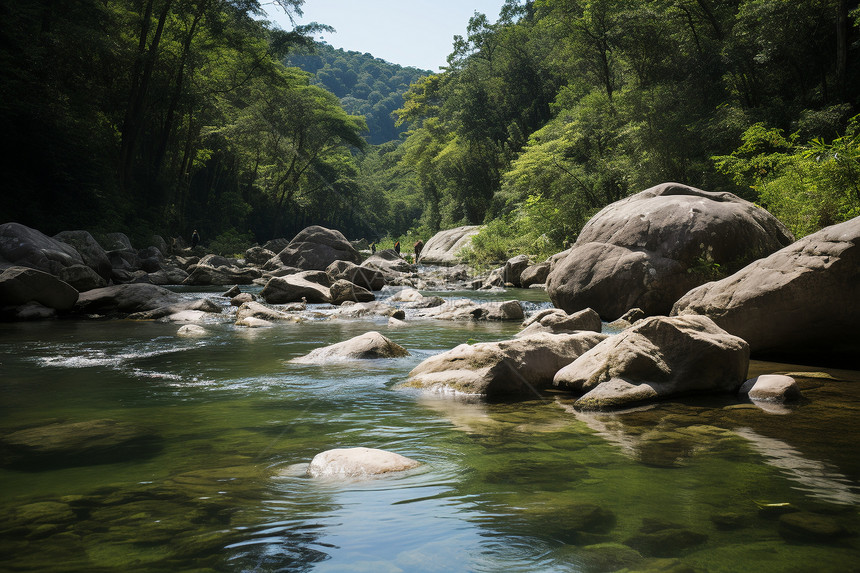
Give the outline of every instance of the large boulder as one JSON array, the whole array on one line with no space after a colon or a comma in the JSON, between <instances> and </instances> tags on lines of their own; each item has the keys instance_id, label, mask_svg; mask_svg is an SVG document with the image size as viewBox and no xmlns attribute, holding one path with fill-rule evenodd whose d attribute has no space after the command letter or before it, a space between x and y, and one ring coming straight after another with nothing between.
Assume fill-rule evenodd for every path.
<instances>
[{"instance_id":1,"label":"large boulder","mask_svg":"<svg viewBox=\"0 0 860 573\"><path fill-rule=\"evenodd\" d=\"M731 276L693 289L677 301L672 310L673 315L703 314L708 316L723 329L747 341L754 356L822 361L856 366L860 350L860 255L860 216L849 221L826 228L747 266Z\"/></svg>"},{"instance_id":2,"label":"large boulder","mask_svg":"<svg viewBox=\"0 0 860 573\"><path fill-rule=\"evenodd\" d=\"M281 304L300 301L304 299L311 303L328 303L332 302L329 280L325 272L317 271L306 271L281 277L274 277L270 279L260 293L261 297L270 304Z\"/></svg>"},{"instance_id":3,"label":"large boulder","mask_svg":"<svg viewBox=\"0 0 860 573\"><path fill-rule=\"evenodd\" d=\"M639 307L648 315L664 315L669 313L674 302L690 289L711 280L715 274L734 271L791 243L793 236L777 219L764 210L730 193L714 193L674 183L665 183L614 203L603 209L586 224L568 255L553 266L547 280L547 291L556 306L570 312L589 307L595 310L607 321L615 320L630 308Z\"/></svg>"},{"instance_id":4,"label":"large boulder","mask_svg":"<svg viewBox=\"0 0 860 573\"><path fill-rule=\"evenodd\" d=\"M276 255L276 253L259 246L255 246L246 250L244 256L246 263L262 267L266 262Z\"/></svg>"},{"instance_id":5,"label":"large boulder","mask_svg":"<svg viewBox=\"0 0 860 573\"><path fill-rule=\"evenodd\" d=\"M73 308L78 300L79 294L74 287L50 274L36 269L24 267L11 267L0 273L0 307L11 306L16 307L34 301L45 307L57 310L69 310Z\"/></svg>"},{"instance_id":6,"label":"large boulder","mask_svg":"<svg viewBox=\"0 0 860 573\"><path fill-rule=\"evenodd\" d=\"M121 232L107 233L102 239L102 246L107 251L114 251L118 250L135 251L135 250L128 236Z\"/></svg>"},{"instance_id":7,"label":"large boulder","mask_svg":"<svg viewBox=\"0 0 860 573\"><path fill-rule=\"evenodd\" d=\"M466 320L489 321L520 321L524 319L524 311L519 301L514 300L494 302L477 303L468 299L453 299L440 304L433 302L432 306L423 307L417 314L423 318L432 318L440 320Z\"/></svg>"},{"instance_id":8,"label":"large boulder","mask_svg":"<svg viewBox=\"0 0 860 573\"><path fill-rule=\"evenodd\" d=\"M94 270L90 267L85 265L74 265L64 268L56 275L58 279L62 280L81 292L107 286L108 282Z\"/></svg>"},{"instance_id":9,"label":"large boulder","mask_svg":"<svg viewBox=\"0 0 860 573\"><path fill-rule=\"evenodd\" d=\"M15 431L0 437L0 466L26 470L36 470L107 463L129 460L135 460L159 452L163 442L160 436L151 430L116 420L100 419L81 422L56 422Z\"/></svg>"},{"instance_id":10,"label":"large boulder","mask_svg":"<svg viewBox=\"0 0 860 573\"><path fill-rule=\"evenodd\" d=\"M209 259L205 257L197 264L189 267L189 275L180 283L187 285L220 285L243 284L251 284L262 276L260 270L253 268L243 268L232 265L230 261L221 257L217 259Z\"/></svg>"},{"instance_id":11,"label":"large boulder","mask_svg":"<svg viewBox=\"0 0 860 573\"><path fill-rule=\"evenodd\" d=\"M76 306L81 312L105 314L114 313L123 313L128 314L152 310L176 304L182 301L181 296L163 287L145 283L115 285L88 291L80 294Z\"/></svg>"},{"instance_id":12,"label":"large boulder","mask_svg":"<svg viewBox=\"0 0 860 573\"><path fill-rule=\"evenodd\" d=\"M521 276L530 263L528 255L519 255L508 260L504 265L503 276L505 283L509 283L518 288L522 286L521 280Z\"/></svg>"},{"instance_id":13,"label":"large boulder","mask_svg":"<svg viewBox=\"0 0 860 573\"><path fill-rule=\"evenodd\" d=\"M522 272L520 276L520 286L523 288L528 288L533 285L540 284L545 284L550 270L550 262L544 262L526 267Z\"/></svg>"},{"instance_id":14,"label":"large boulder","mask_svg":"<svg viewBox=\"0 0 860 573\"><path fill-rule=\"evenodd\" d=\"M402 357L411 355L406 349L392 341L378 332L372 331L343 342L316 349L304 356L293 359L289 362L304 364L326 364L332 361L343 360L373 359Z\"/></svg>"},{"instance_id":15,"label":"large boulder","mask_svg":"<svg viewBox=\"0 0 860 573\"><path fill-rule=\"evenodd\" d=\"M581 331L587 331L602 332L602 322L598 314L593 309L586 309L569 315L561 309L544 309L523 322L524 329L514 336L521 337L542 332L555 334L570 333Z\"/></svg>"},{"instance_id":16,"label":"large boulder","mask_svg":"<svg viewBox=\"0 0 860 573\"><path fill-rule=\"evenodd\" d=\"M377 269L364 266L360 266L348 261L336 261L327 267L326 272L332 282L342 279L371 291L381 290L385 285L385 277L382 272Z\"/></svg>"},{"instance_id":17,"label":"large boulder","mask_svg":"<svg viewBox=\"0 0 860 573\"><path fill-rule=\"evenodd\" d=\"M328 450L316 455L308 466L307 473L310 477L339 478L362 478L375 476L412 469L420 466L419 462L395 453L377 449L361 447Z\"/></svg>"},{"instance_id":18,"label":"large boulder","mask_svg":"<svg viewBox=\"0 0 860 573\"><path fill-rule=\"evenodd\" d=\"M385 249L374 254L360 264L364 268L376 269L386 274L399 273L409 273L414 272L415 268L392 249Z\"/></svg>"},{"instance_id":19,"label":"large boulder","mask_svg":"<svg viewBox=\"0 0 860 573\"><path fill-rule=\"evenodd\" d=\"M90 233L82 230L77 231L64 231L54 236L54 238L71 246L79 253L83 260L84 264L92 269L101 277L106 281L110 280L112 266L106 252Z\"/></svg>"},{"instance_id":20,"label":"large boulder","mask_svg":"<svg viewBox=\"0 0 860 573\"><path fill-rule=\"evenodd\" d=\"M451 392L472 395L479 395L491 399L534 394L552 384L553 376L561 369L605 339L606 335L593 332L581 332L574 334L540 334L516 339L490 343L462 344L449 351L428 358L411 371L403 386L445 393Z\"/></svg>"},{"instance_id":21,"label":"large boulder","mask_svg":"<svg viewBox=\"0 0 860 573\"><path fill-rule=\"evenodd\" d=\"M310 226L298 233L286 247L278 253L277 258L281 265L295 267L304 270L325 270L333 261L342 260L353 262L357 264L361 262L361 255L344 236L341 232L318 226Z\"/></svg>"},{"instance_id":22,"label":"large boulder","mask_svg":"<svg viewBox=\"0 0 860 573\"><path fill-rule=\"evenodd\" d=\"M418 262L426 264L452 266L461 262L458 255L461 250L471 244L471 238L480 231L480 226L464 226L438 232L428 240L423 248Z\"/></svg>"},{"instance_id":23,"label":"large boulder","mask_svg":"<svg viewBox=\"0 0 860 573\"><path fill-rule=\"evenodd\" d=\"M330 288L331 304L338 305L346 301L357 302L369 302L375 300L374 294L366 289L350 282L346 280L341 279L334 282Z\"/></svg>"},{"instance_id":24,"label":"large boulder","mask_svg":"<svg viewBox=\"0 0 860 573\"><path fill-rule=\"evenodd\" d=\"M278 309L272 308L255 301L250 301L244 303L238 307L236 315L236 325L243 326L249 325L249 319L269 321L267 322L282 321L301 322L302 319L297 315L288 313Z\"/></svg>"},{"instance_id":25,"label":"large boulder","mask_svg":"<svg viewBox=\"0 0 860 573\"><path fill-rule=\"evenodd\" d=\"M55 275L63 268L74 265L84 264L82 257L74 247L44 234L39 231L17 223L7 223L0 226L0 268L7 268L11 266L27 267L43 271Z\"/></svg>"},{"instance_id":26,"label":"large boulder","mask_svg":"<svg viewBox=\"0 0 860 573\"><path fill-rule=\"evenodd\" d=\"M577 408L588 410L612 409L663 398L685 395L736 391L745 380L749 362L749 346L743 340L724 331L707 317L691 315L682 317L650 317L619 334L606 340L558 371L553 380L554 386L585 394L574 403Z\"/></svg>"}]
</instances>

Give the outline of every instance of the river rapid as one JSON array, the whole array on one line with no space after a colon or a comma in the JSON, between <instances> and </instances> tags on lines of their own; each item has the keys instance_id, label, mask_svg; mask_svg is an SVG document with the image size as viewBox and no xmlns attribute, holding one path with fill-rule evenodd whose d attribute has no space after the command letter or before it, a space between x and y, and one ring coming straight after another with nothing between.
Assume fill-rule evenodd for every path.
<instances>
[{"instance_id":1,"label":"river rapid","mask_svg":"<svg viewBox=\"0 0 860 573\"><path fill-rule=\"evenodd\" d=\"M310 305L303 322L258 329L235 327L226 298L223 313L205 318L206 337L178 337L179 324L158 321L64 320L0 325L0 436L44 424L111 419L148 429L158 436L157 446L130 459L126 452L90 465L0 468L0 571L315 571L421 572L426 571L697 571L718 572L857 571L860 560L860 455L860 373L753 361L749 376L772 372L793 373L806 397L796 405L764 409L731 396L679 400L621 413L581 414L566 394L549 392L526 401L493 403L395 389L424 358L466 342L504 340L519 330L519 324L406 320L405 326L389 327L386 318L332 319L326 305ZM335 447L379 447L421 461L419 469L377 479L337 481L308 478L303 471L315 454ZM319 365L291 364L288 360L373 329L408 349L410 357ZM550 306L544 292L511 290L505 293L431 293L446 297L521 299L529 312ZM188 298L216 296L217 292L185 291Z\"/></svg>"}]
</instances>

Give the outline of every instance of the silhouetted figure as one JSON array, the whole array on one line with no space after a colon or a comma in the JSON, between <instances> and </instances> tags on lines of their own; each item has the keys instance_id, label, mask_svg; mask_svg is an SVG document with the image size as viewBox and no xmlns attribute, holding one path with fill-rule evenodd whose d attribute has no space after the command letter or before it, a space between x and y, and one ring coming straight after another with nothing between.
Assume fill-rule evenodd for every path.
<instances>
[{"instance_id":1,"label":"silhouetted figure","mask_svg":"<svg viewBox=\"0 0 860 573\"><path fill-rule=\"evenodd\" d=\"M424 246L424 242L422 240L418 240L414 245L415 262L417 263L421 252Z\"/></svg>"},{"instance_id":2,"label":"silhouetted figure","mask_svg":"<svg viewBox=\"0 0 860 573\"><path fill-rule=\"evenodd\" d=\"M398 240L394 245L394 249L397 254L400 255L401 249L400 243Z\"/></svg>"},{"instance_id":3,"label":"silhouetted figure","mask_svg":"<svg viewBox=\"0 0 860 573\"><path fill-rule=\"evenodd\" d=\"M194 230L191 237L191 242L192 248L196 247L200 241L200 237L197 230Z\"/></svg>"},{"instance_id":4,"label":"silhouetted figure","mask_svg":"<svg viewBox=\"0 0 860 573\"><path fill-rule=\"evenodd\" d=\"M371 246L371 250L372 254L375 254L376 252L376 243L372 243Z\"/></svg>"}]
</instances>

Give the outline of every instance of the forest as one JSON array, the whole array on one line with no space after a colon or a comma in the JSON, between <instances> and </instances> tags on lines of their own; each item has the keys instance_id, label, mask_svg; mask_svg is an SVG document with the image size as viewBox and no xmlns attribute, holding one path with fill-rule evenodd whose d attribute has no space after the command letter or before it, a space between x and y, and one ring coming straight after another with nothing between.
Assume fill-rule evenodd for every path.
<instances>
[{"instance_id":1,"label":"forest","mask_svg":"<svg viewBox=\"0 0 860 573\"><path fill-rule=\"evenodd\" d=\"M544 257L572 242L587 219L607 204L663 181L677 181L712 191L731 191L772 211L799 236L860 214L860 142L857 1L841 0L507 0L496 21L476 12L464 36L454 38L446 69L434 75L311 41L325 23L279 29L266 22L257 0L0 0L0 120L5 129L3 217L52 233L72 228L127 232L131 237L188 235L196 227L213 249L225 252L318 224L340 229L350 238L422 237L459 224L486 224L472 245L474 261L499 260L521 252ZM304 0L278 0L278 9L299 15Z\"/></svg>"}]
</instances>

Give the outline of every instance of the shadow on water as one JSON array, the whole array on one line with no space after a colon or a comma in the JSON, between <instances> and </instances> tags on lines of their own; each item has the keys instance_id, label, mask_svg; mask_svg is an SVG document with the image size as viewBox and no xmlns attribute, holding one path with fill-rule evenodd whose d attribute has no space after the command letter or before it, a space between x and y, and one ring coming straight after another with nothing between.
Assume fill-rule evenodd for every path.
<instances>
[{"instance_id":1,"label":"shadow on water","mask_svg":"<svg viewBox=\"0 0 860 573\"><path fill-rule=\"evenodd\" d=\"M177 325L159 322L65 321L4 326L0 334L0 488L0 553L5 556L0 571L617 571L855 571L860 555L858 428L860 374L755 362L750 373L789 372L797 378L807 400L792 406L767 409L731 398L688 399L620 413L581 414L567 395L549 392L536 399L510 404L448 399L392 389L422 359L465 342L498 340L512 336L518 325L416 321L405 328L389 328L385 319L327 320L256 330L235 328L227 316L207 326L206 338L177 338ZM377 446L421 461L420 469L382 479L335 482L308 478L303 471L316 453L335 447ZM383 362L299 366L289 361L316 348L372 330L379 330L408 349L412 356ZM160 448L129 457L120 438L156 435ZM9 453L12 446L44 456L40 471L24 468ZM94 442L114 459L90 457Z\"/></svg>"}]
</instances>

